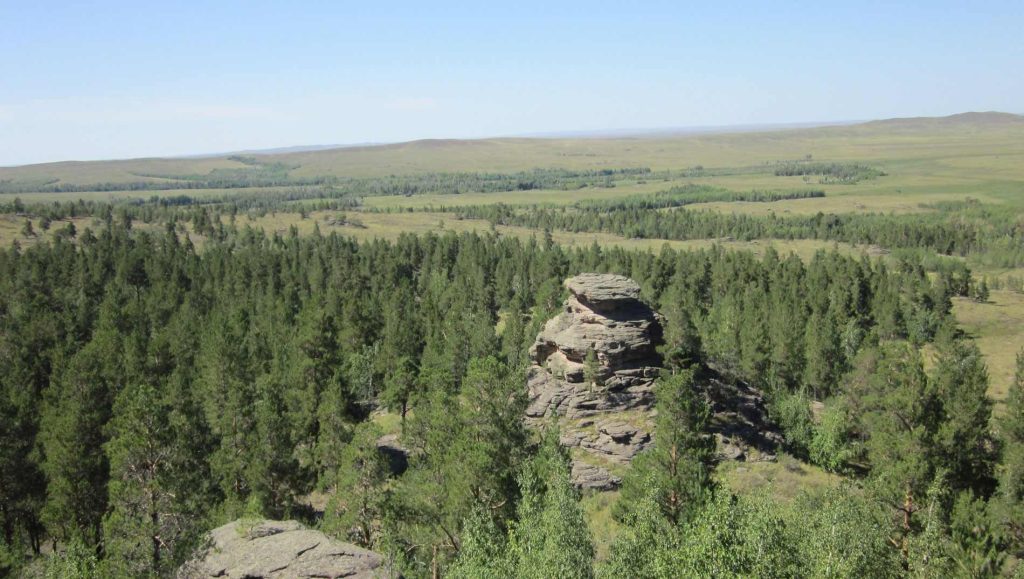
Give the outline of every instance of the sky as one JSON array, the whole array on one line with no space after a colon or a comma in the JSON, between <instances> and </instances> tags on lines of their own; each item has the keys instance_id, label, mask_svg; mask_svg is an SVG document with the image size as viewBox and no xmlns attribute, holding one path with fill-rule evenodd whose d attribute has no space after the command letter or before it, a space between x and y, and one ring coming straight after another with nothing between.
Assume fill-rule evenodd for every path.
<instances>
[{"instance_id":1,"label":"sky","mask_svg":"<svg viewBox=\"0 0 1024 579\"><path fill-rule=\"evenodd\" d=\"M841 2L700 2L544 1L491 2L291 1L64 2L0 0L0 166L55 161L197 154L301 145L391 142L425 138L469 138L555 132L859 120L993 110L1024 114L1024 1Z\"/></svg>"}]
</instances>

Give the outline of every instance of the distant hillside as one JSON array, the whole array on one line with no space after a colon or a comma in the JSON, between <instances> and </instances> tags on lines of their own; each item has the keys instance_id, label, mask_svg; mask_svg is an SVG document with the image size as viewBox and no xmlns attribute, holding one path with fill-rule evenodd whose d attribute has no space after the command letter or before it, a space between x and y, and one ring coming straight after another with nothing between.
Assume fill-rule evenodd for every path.
<instances>
[{"instance_id":1,"label":"distant hillside","mask_svg":"<svg viewBox=\"0 0 1024 579\"><path fill-rule=\"evenodd\" d=\"M862 124L867 126L888 127L945 127L968 126L991 126L1024 125L1024 116L1010 113L991 111L984 112L966 112L943 117L921 117L899 118L871 121Z\"/></svg>"},{"instance_id":2,"label":"distant hillside","mask_svg":"<svg viewBox=\"0 0 1024 579\"><path fill-rule=\"evenodd\" d=\"M998 112L970 112L950 116L891 119L837 126L793 127L768 130L745 127L694 134L651 133L628 136L553 138L433 139L378 145L302 147L228 155L52 163L0 168L0 194L109 192L118 191L141 196L143 191L190 191L226 188L238 189L321 184L335 178L370 178L429 173L506 173L544 169L587 171L644 167L652 170L745 166L802 158L811 153L815 158L867 161L887 156L886 150L904 155L907 147L919 147L934 140L948 150L973 151L978 154L1024 143L1024 116Z\"/></svg>"}]
</instances>

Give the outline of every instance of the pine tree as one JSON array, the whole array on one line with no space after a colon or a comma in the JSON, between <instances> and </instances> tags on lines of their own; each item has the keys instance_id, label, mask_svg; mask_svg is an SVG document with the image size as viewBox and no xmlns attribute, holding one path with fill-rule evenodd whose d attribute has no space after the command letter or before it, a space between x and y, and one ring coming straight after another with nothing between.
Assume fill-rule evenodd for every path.
<instances>
[{"instance_id":1,"label":"pine tree","mask_svg":"<svg viewBox=\"0 0 1024 579\"><path fill-rule=\"evenodd\" d=\"M769 347L765 296L760 289L754 286L750 286L744 296L743 305L743 320L739 333L740 355L740 369L742 377L753 385L762 386L766 383L769 358Z\"/></svg>"},{"instance_id":2,"label":"pine tree","mask_svg":"<svg viewBox=\"0 0 1024 579\"><path fill-rule=\"evenodd\" d=\"M201 401L207 423L218 445L209 460L213 474L226 500L224 509L227 516L240 514L252 490L247 473L247 465L257 444L256 419L256 380L250 366L253 361L252 344L246 340L248 316L240 312L223 312L212 317L209 331L204 336L198 361L199 373L196 380L195 389Z\"/></svg>"},{"instance_id":3,"label":"pine tree","mask_svg":"<svg viewBox=\"0 0 1024 579\"><path fill-rule=\"evenodd\" d=\"M105 427L111 415L112 400L120 386L116 380L117 372L111 368L119 357L121 346L109 329L100 333L74 356L47 393L40 434L46 458L43 466L47 479L47 501L43 511L43 518L52 535L61 540L80 538L87 544L94 546L100 544L102 519L107 507L107 487L109 467L102 445L106 442Z\"/></svg>"},{"instance_id":4,"label":"pine tree","mask_svg":"<svg viewBox=\"0 0 1024 579\"><path fill-rule=\"evenodd\" d=\"M506 363L512 367L518 367L526 365L526 355L527 351L526 342L526 329L525 314L516 302L507 313L503 330L501 336L501 349Z\"/></svg>"},{"instance_id":5,"label":"pine tree","mask_svg":"<svg viewBox=\"0 0 1024 579\"><path fill-rule=\"evenodd\" d=\"M742 324L740 307L738 303L739 299L732 294L728 294L715 300L701 326L702 343L708 355L725 371L735 373L739 367L739 356L741 351L739 337L740 329Z\"/></svg>"},{"instance_id":6,"label":"pine tree","mask_svg":"<svg viewBox=\"0 0 1024 579\"><path fill-rule=\"evenodd\" d=\"M701 338L694 321L694 317L698 314L696 300L683 290L682 285L671 285L662 297L662 304L661 311L665 317L664 330L664 344L662 350L666 365L671 368L685 368L699 362L702 345Z\"/></svg>"},{"instance_id":7,"label":"pine tree","mask_svg":"<svg viewBox=\"0 0 1024 579\"><path fill-rule=\"evenodd\" d=\"M657 414L654 444L636 458L625 480L617 510L619 517L628 520L630 511L643 499L646 488L651 487L656 490L656 499L665 518L673 524L682 524L711 497L713 486L711 475L715 441L705 431L711 416L710 407L704 395L695 387L693 370L684 370L659 380L656 391Z\"/></svg>"},{"instance_id":8,"label":"pine tree","mask_svg":"<svg viewBox=\"0 0 1024 579\"><path fill-rule=\"evenodd\" d=\"M205 508L210 507L202 502L202 481L193 480L202 476L201 458L192 454L194 440L182 436L190 431L185 422L191 418L177 413L172 405L150 384L133 384L124 389L117 398L110 426L111 439L105 446L111 468L110 511L104 521L104 544L111 566L122 576L163 576L176 569L198 537Z\"/></svg>"},{"instance_id":9,"label":"pine tree","mask_svg":"<svg viewBox=\"0 0 1024 579\"><path fill-rule=\"evenodd\" d=\"M906 562L911 535L919 528L915 516L925 505L926 491L933 482L939 462L936 452L935 440L940 420L940 407L928 384L919 353L906 343L885 344L879 351L864 352L855 371L866 378L858 384L862 390L854 392L856 404L862 408L861 431L869 437L866 444L867 457L871 465L871 481L873 490L899 517L899 530L897 541Z\"/></svg>"},{"instance_id":10,"label":"pine tree","mask_svg":"<svg viewBox=\"0 0 1024 579\"><path fill-rule=\"evenodd\" d=\"M385 407L394 412L399 412L404 427L405 422L410 403L416 390L416 375L412 360L407 357L402 357L395 360L385 377L383 390L380 395L380 400Z\"/></svg>"},{"instance_id":11,"label":"pine tree","mask_svg":"<svg viewBox=\"0 0 1024 579\"><path fill-rule=\"evenodd\" d=\"M804 372L804 383L817 399L821 399L830 394L843 370L844 362L840 331L835 316L831 312L822 314L814 313L809 319L806 332L806 366Z\"/></svg>"},{"instance_id":12,"label":"pine tree","mask_svg":"<svg viewBox=\"0 0 1024 579\"><path fill-rule=\"evenodd\" d=\"M38 554L40 548L42 526L39 520L39 512L45 497L46 483L39 465L38 453L34 449L38 433L40 404L39 397L32 386L25 364L5 357L0 359L7 371L0 379L0 544L11 545L17 550L21 549L20 538L27 537L33 551ZM0 351L7 349L0 345Z\"/></svg>"},{"instance_id":13,"label":"pine tree","mask_svg":"<svg viewBox=\"0 0 1024 579\"><path fill-rule=\"evenodd\" d=\"M1007 396L1005 412L998 423L1003 446L1003 455L999 470L999 483L997 493L992 503L996 524L1009 543L1014 554L1019 558L1024 558L1024 350L1017 355L1015 377Z\"/></svg>"},{"instance_id":14,"label":"pine tree","mask_svg":"<svg viewBox=\"0 0 1024 579\"><path fill-rule=\"evenodd\" d=\"M325 531L341 538L367 548L373 548L377 541L379 530L378 526L384 514L388 492L386 484L390 474L388 460L376 445L382 431L370 421L357 427L351 441L342 452L334 480L331 498L326 508L323 526Z\"/></svg>"},{"instance_id":15,"label":"pine tree","mask_svg":"<svg viewBox=\"0 0 1024 579\"><path fill-rule=\"evenodd\" d=\"M407 424L402 441L410 450L409 470L396 482L393 509L403 514L392 534L418 547L417 559L442 568L459 549L460 526L474 509L483 508L499 521L512 516L518 490L515 478L524 457L526 433L522 420L526 402L521 375L492 357L472 360L458 396L439 388L428 392Z\"/></svg>"},{"instance_id":16,"label":"pine tree","mask_svg":"<svg viewBox=\"0 0 1024 579\"><path fill-rule=\"evenodd\" d=\"M987 397L988 377L982 353L972 341L955 340L950 343L940 345L939 362L934 374L933 390L942 408L941 423L936 434L935 444L944 468L948 471L949 483L953 491L972 490L980 494L990 494L994 486L993 473L995 458L992 450L994 446L989 427L992 413L992 401Z\"/></svg>"},{"instance_id":17,"label":"pine tree","mask_svg":"<svg viewBox=\"0 0 1024 579\"><path fill-rule=\"evenodd\" d=\"M250 505L258 505L262 514L278 519L290 510L298 493L307 490L302 480L300 466L295 454L296 445L287 415L287 410L283 397L286 386L274 373L257 378L256 389L254 446L249 450L245 475L251 490Z\"/></svg>"}]
</instances>

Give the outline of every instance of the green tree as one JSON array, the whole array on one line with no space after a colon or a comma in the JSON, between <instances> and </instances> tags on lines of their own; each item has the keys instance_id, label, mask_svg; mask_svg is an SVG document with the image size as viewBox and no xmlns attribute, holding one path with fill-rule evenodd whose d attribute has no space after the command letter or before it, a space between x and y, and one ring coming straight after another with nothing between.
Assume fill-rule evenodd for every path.
<instances>
[{"instance_id":1,"label":"green tree","mask_svg":"<svg viewBox=\"0 0 1024 579\"><path fill-rule=\"evenodd\" d=\"M271 373L258 378L256 385L257 396L254 413L255 423L254 444L247 454L245 475L251 491L250 505L258 505L263 515L279 518L289 512L298 493L305 489L300 478L300 465L295 454L296 446L283 397L286 385Z\"/></svg>"},{"instance_id":2,"label":"green tree","mask_svg":"<svg viewBox=\"0 0 1024 579\"><path fill-rule=\"evenodd\" d=\"M562 463L561 467L554 470L547 481L543 498L531 495L533 486L527 484L520 504L519 521L512 534L510 549L517 560L515 576L531 578L559 577L584 579L593 577L594 548L577 491L571 485L568 464Z\"/></svg>"},{"instance_id":3,"label":"green tree","mask_svg":"<svg viewBox=\"0 0 1024 579\"><path fill-rule=\"evenodd\" d=\"M662 574L661 577L790 577L798 575L799 555L781 512L770 499L760 496L736 498L723 493L698 512L691 524L684 530L679 550L667 554L665 567L672 570L672 574Z\"/></svg>"},{"instance_id":4,"label":"green tree","mask_svg":"<svg viewBox=\"0 0 1024 579\"><path fill-rule=\"evenodd\" d=\"M758 386L763 386L768 380L767 370L769 362L769 330L767 326L767 307L766 296L760 288L755 286L748 286L743 298L743 322L739 331L740 359L739 365L741 374L746 381Z\"/></svg>"},{"instance_id":5,"label":"green tree","mask_svg":"<svg viewBox=\"0 0 1024 579\"><path fill-rule=\"evenodd\" d=\"M859 450L854 437L853 421L845 399L841 397L836 397L826 401L819 423L814 427L809 447L809 456L812 462L832 472L843 472L848 464L858 457Z\"/></svg>"},{"instance_id":6,"label":"green tree","mask_svg":"<svg viewBox=\"0 0 1024 579\"><path fill-rule=\"evenodd\" d=\"M195 440L188 437L190 416L183 416L150 384L132 384L118 395L109 429L112 437L105 447L111 465L110 510L104 521L104 543L110 567L120 576L147 577L165 576L176 569L197 539L207 505L203 501L202 481L194 480L203 476L202 459L191 452Z\"/></svg>"},{"instance_id":7,"label":"green tree","mask_svg":"<svg viewBox=\"0 0 1024 579\"><path fill-rule=\"evenodd\" d=\"M814 427L811 409L811 401L803 389L792 393L783 391L776 394L773 398L771 408L772 417L782 429L785 435L787 448L796 455L807 458L814 434Z\"/></svg>"},{"instance_id":8,"label":"green tree","mask_svg":"<svg viewBox=\"0 0 1024 579\"><path fill-rule=\"evenodd\" d=\"M558 429L552 425L547 429L539 453L525 465L519 479L520 499L516 517L506 536L495 524L493 518L481 510L474 511L467 520L460 552L447 575L460 578L482 578L487 577L540 579L549 577L588 578L593 577L594 548L579 500L579 494L571 485L568 457L558 441Z\"/></svg>"},{"instance_id":9,"label":"green tree","mask_svg":"<svg viewBox=\"0 0 1024 579\"><path fill-rule=\"evenodd\" d=\"M370 421L357 426L351 441L342 451L330 500L325 511L323 527L326 532L368 548L373 548L378 540L379 526L384 515L388 491L387 484L390 473L387 457L378 449L377 442L382 434L379 428Z\"/></svg>"},{"instance_id":10,"label":"green tree","mask_svg":"<svg viewBox=\"0 0 1024 579\"><path fill-rule=\"evenodd\" d=\"M998 423L1003 447L1003 455L998 472L999 485L992 504L997 529L1004 535L1013 553L1020 559L1024 559L1024 351L1017 355L1015 377L1007 396L1005 412Z\"/></svg>"},{"instance_id":11,"label":"green tree","mask_svg":"<svg viewBox=\"0 0 1024 579\"><path fill-rule=\"evenodd\" d=\"M686 521L712 496L713 484L711 473L716 441L705 432L711 416L711 409L704 395L695 385L694 370L688 369L660 379L656 388L656 402L657 414L654 444L636 458L624 482L617 512L620 518L628 519L630 511L642 500L647 487L653 486L663 515L673 524L680 524Z\"/></svg>"},{"instance_id":12,"label":"green tree","mask_svg":"<svg viewBox=\"0 0 1024 579\"><path fill-rule=\"evenodd\" d=\"M829 578L862 577L884 578L901 576L902 569L899 553L889 542L889 531L892 524L887 510L859 490L844 485L821 492L800 494L790 509L785 511L785 518L795 538L801 570L800 576Z\"/></svg>"},{"instance_id":13,"label":"green tree","mask_svg":"<svg viewBox=\"0 0 1024 579\"><path fill-rule=\"evenodd\" d=\"M118 390L117 373L113 368L120 356L120 344L109 329L100 333L72 358L55 383L47 392L46 407L43 411L40 435L46 459L42 467L47 478L47 501L43 511L43 518L51 534L62 541L80 537L86 544L96 546L100 543L102 518L107 509L109 465L102 447L106 441L105 427L110 417L112 401Z\"/></svg>"},{"instance_id":14,"label":"green tree","mask_svg":"<svg viewBox=\"0 0 1024 579\"><path fill-rule=\"evenodd\" d=\"M682 549L682 535L680 527L673 525L665 518L659 503L659 491L654 485L653 481L647 480L644 486L642 499L635 503L632 510L630 524L624 527L611 546L608 559L598 568L600 577L630 577L640 579L651 579L681 576L673 555Z\"/></svg>"},{"instance_id":15,"label":"green tree","mask_svg":"<svg viewBox=\"0 0 1024 579\"><path fill-rule=\"evenodd\" d=\"M85 544L78 538L71 540L65 547L63 551L56 552L47 559L44 572L45 579L99 579L105 575L103 566L96 553L95 548Z\"/></svg>"},{"instance_id":16,"label":"green tree","mask_svg":"<svg viewBox=\"0 0 1024 579\"><path fill-rule=\"evenodd\" d=\"M914 516L925 506L926 492L935 477L938 460L935 441L940 419L940 407L928 384L919 353L910 345L903 343L890 343L863 355L855 372L855 399L862 408L861 429L868 437L865 447L871 467L870 475L873 491L898 515L899 531L897 539L906 562L911 535L919 528Z\"/></svg>"},{"instance_id":17,"label":"green tree","mask_svg":"<svg viewBox=\"0 0 1024 579\"><path fill-rule=\"evenodd\" d=\"M665 317L664 330L664 344L661 349L666 365L672 368L685 368L699 361L702 345L700 334L693 320L694 316L698 312L697 305L688 292L684 291L680 284L670 286L663 297L661 311Z\"/></svg>"},{"instance_id":18,"label":"green tree","mask_svg":"<svg viewBox=\"0 0 1024 579\"><path fill-rule=\"evenodd\" d=\"M400 414L402 422L404 428L409 406L416 391L416 374L412 359L405 357L401 357L394 361L385 377L383 389L380 396L381 401L385 407L392 411Z\"/></svg>"},{"instance_id":19,"label":"green tree","mask_svg":"<svg viewBox=\"0 0 1024 579\"><path fill-rule=\"evenodd\" d=\"M218 482L226 501L222 508L226 517L239 516L252 490L247 471L255 447L258 443L256 428L256 379L250 366L254 357L252 344L246 340L248 316L239 311L230 312L225 309L211 317L211 325L203 340L198 361L199 370L194 387L201 401L206 421L218 446L208 458L213 475Z\"/></svg>"},{"instance_id":20,"label":"green tree","mask_svg":"<svg viewBox=\"0 0 1024 579\"><path fill-rule=\"evenodd\" d=\"M990 431L992 402L987 395L989 381L984 359L980 351L972 341L954 339L952 343L941 345L938 366L934 372L932 388L942 408L940 425L936 434L935 444L952 489L956 491L971 489L979 493L989 494L994 486L994 443Z\"/></svg>"},{"instance_id":21,"label":"green tree","mask_svg":"<svg viewBox=\"0 0 1024 579\"><path fill-rule=\"evenodd\" d=\"M411 454L408 471L396 482L390 511L391 533L414 554L415 564L443 569L460 548L461 526L475 509L484 509L499 521L511 518L518 493L516 476L525 457L526 433L522 420L526 402L521 373L511 370L494 357L471 360L458 396L441 389L435 389L418 405L407 426L403 439Z\"/></svg>"},{"instance_id":22,"label":"green tree","mask_svg":"<svg viewBox=\"0 0 1024 579\"><path fill-rule=\"evenodd\" d=\"M844 362L840 330L835 316L830 312L825 314L813 313L808 322L806 332L806 366L804 372L804 383L816 398L822 398L830 394L843 370Z\"/></svg>"}]
</instances>

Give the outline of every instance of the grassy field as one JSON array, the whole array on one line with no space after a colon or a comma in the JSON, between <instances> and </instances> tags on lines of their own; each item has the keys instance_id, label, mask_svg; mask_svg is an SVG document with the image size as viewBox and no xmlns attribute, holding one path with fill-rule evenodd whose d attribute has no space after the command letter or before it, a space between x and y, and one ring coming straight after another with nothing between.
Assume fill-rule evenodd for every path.
<instances>
[{"instance_id":1,"label":"grassy field","mask_svg":"<svg viewBox=\"0 0 1024 579\"><path fill-rule=\"evenodd\" d=\"M646 167L656 170L680 170L700 165L707 168L765 168L760 172L691 179L739 190L813 187L825 190L829 197L860 196L858 203L868 207L875 196L901 198L911 208L921 202L917 196L950 198L977 197L1020 204L1024 169L1024 117L974 114L943 118L888 121L848 126L762 132L623 138L439 140L261 156L265 162L280 162L295 167L289 174L296 179L323 176L366 177L452 171L503 172L538 168L595 169ZM146 175L205 175L216 170L245 168L246 164L224 157L178 159L145 159L93 162L69 162L0 168L0 180L41 185L51 182L81 185L163 180ZM817 161L857 162L881 168L888 176L851 185L816 183L815 178L774 177L770 163L807 158L809 154ZM470 202L563 203L578 199L627 194L658 188L656 181L641 185L623 183L611 190L545 191L485 195ZM48 194L38 199L149 197L151 192ZM417 205L466 203L466 194L406 201ZM156 194L211 194L212 190L161 191ZM402 204L404 197L393 200L372 200L369 204ZM892 200L880 209L892 208Z\"/></svg>"},{"instance_id":2,"label":"grassy field","mask_svg":"<svg viewBox=\"0 0 1024 579\"><path fill-rule=\"evenodd\" d=\"M987 362L990 379L989 395L998 402L1004 400L1014 375L1017 352L1024 351L1024 295L1009 291L992 291L989 303L979 303L972 300L961 298L954 300L954 313L964 331L974 337Z\"/></svg>"}]
</instances>

